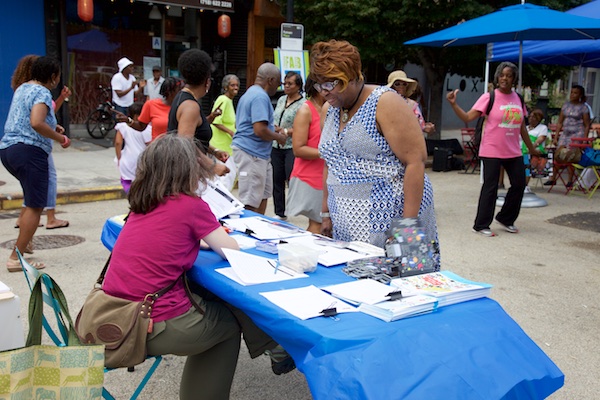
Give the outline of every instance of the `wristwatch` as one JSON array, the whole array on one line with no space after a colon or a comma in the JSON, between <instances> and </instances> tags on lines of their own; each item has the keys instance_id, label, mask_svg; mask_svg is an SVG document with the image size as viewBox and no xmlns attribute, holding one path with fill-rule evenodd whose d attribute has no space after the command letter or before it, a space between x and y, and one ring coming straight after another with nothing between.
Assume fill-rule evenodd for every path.
<instances>
[{"instance_id":1,"label":"wristwatch","mask_svg":"<svg viewBox=\"0 0 600 400\"><path fill-rule=\"evenodd\" d=\"M330 213L328 212L320 212L320 217L323 218L330 218Z\"/></svg>"}]
</instances>

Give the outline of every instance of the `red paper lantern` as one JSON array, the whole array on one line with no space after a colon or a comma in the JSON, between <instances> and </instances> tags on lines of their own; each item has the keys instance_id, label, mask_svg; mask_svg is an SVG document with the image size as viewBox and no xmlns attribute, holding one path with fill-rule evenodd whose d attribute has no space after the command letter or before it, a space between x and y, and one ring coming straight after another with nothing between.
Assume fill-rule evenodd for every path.
<instances>
[{"instance_id":1,"label":"red paper lantern","mask_svg":"<svg viewBox=\"0 0 600 400\"><path fill-rule=\"evenodd\" d=\"M93 0L78 0L78 14L79 18L85 22L89 22L93 20L94 12L93 4Z\"/></svg>"},{"instance_id":2,"label":"red paper lantern","mask_svg":"<svg viewBox=\"0 0 600 400\"><path fill-rule=\"evenodd\" d=\"M218 35L222 37L223 38L227 38L231 33L231 21L229 16L225 14L222 14L218 19Z\"/></svg>"}]
</instances>

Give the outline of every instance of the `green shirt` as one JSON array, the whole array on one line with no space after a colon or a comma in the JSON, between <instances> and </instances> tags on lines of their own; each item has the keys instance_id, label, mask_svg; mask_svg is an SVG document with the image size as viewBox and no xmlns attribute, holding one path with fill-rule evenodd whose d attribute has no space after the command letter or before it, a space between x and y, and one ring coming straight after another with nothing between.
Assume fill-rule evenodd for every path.
<instances>
[{"instance_id":1,"label":"green shirt","mask_svg":"<svg viewBox=\"0 0 600 400\"><path fill-rule=\"evenodd\" d=\"M232 137L228 133L217 128L214 124L221 124L234 132L236 131L236 117L232 99L223 94L217 98L213 105L212 112L220 105L222 112L220 116L216 117L211 125L212 133L213 135L210 141L210 145L226 152L231 155L232 153L231 145L232 141Z\"/></svg>"}]
</instances>

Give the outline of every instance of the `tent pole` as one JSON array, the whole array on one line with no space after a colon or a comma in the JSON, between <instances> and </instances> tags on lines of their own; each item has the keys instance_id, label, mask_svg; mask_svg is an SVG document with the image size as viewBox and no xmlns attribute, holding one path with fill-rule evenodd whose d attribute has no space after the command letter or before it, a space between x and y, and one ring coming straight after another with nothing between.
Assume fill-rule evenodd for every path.
<instances>
[{"instance_id":1,"label":"tent pole","mask_svg":"<svg viewBox=\"0 0 600 400\"><path fill-rule=\"evenodd\" d=\"M521 94L523 93L522 84L522 78L523 80L522 74L523 54L523 41L519 41L519 76L518 83L517 92Z\"/></svg>"}]
</instances>

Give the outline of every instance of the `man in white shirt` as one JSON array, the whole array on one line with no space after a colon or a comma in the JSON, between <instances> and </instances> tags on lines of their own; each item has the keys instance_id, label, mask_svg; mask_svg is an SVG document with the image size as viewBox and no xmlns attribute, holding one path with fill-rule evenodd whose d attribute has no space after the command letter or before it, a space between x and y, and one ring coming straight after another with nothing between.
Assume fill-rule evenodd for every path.
<instances>
[{"instance_id":1,"label":"man in white shirt","mask_svg":"<svg viewBox=\"0 0 600 400\"><path fill-rule=\"evenodd\" d=\"M113 104L115 105L115 110L129 116L129 107L133 104L135 94L139 95L140 90L144 88L146 82L143 80L140 81L139 86L136 82L136 78L132 75L134 63L126 57L122 57L117 63L119 70L111 79L112 97Z\"/></svg>"},{"instance_id":2,"label":"man in white shirt","mask_svg":"<svg viewBox=\"0 0 600 400\"><path fill-rule=\"evenodd\" d=\"M155 65L152 69L153 77L154 79L147 81L146 85L144 89L144 93L146 96L146 100L150 100L163 97L159 93L163 82L164 82L165 78L161 76L162 71L160 65Z\"/></svg>"}]
</instances>

